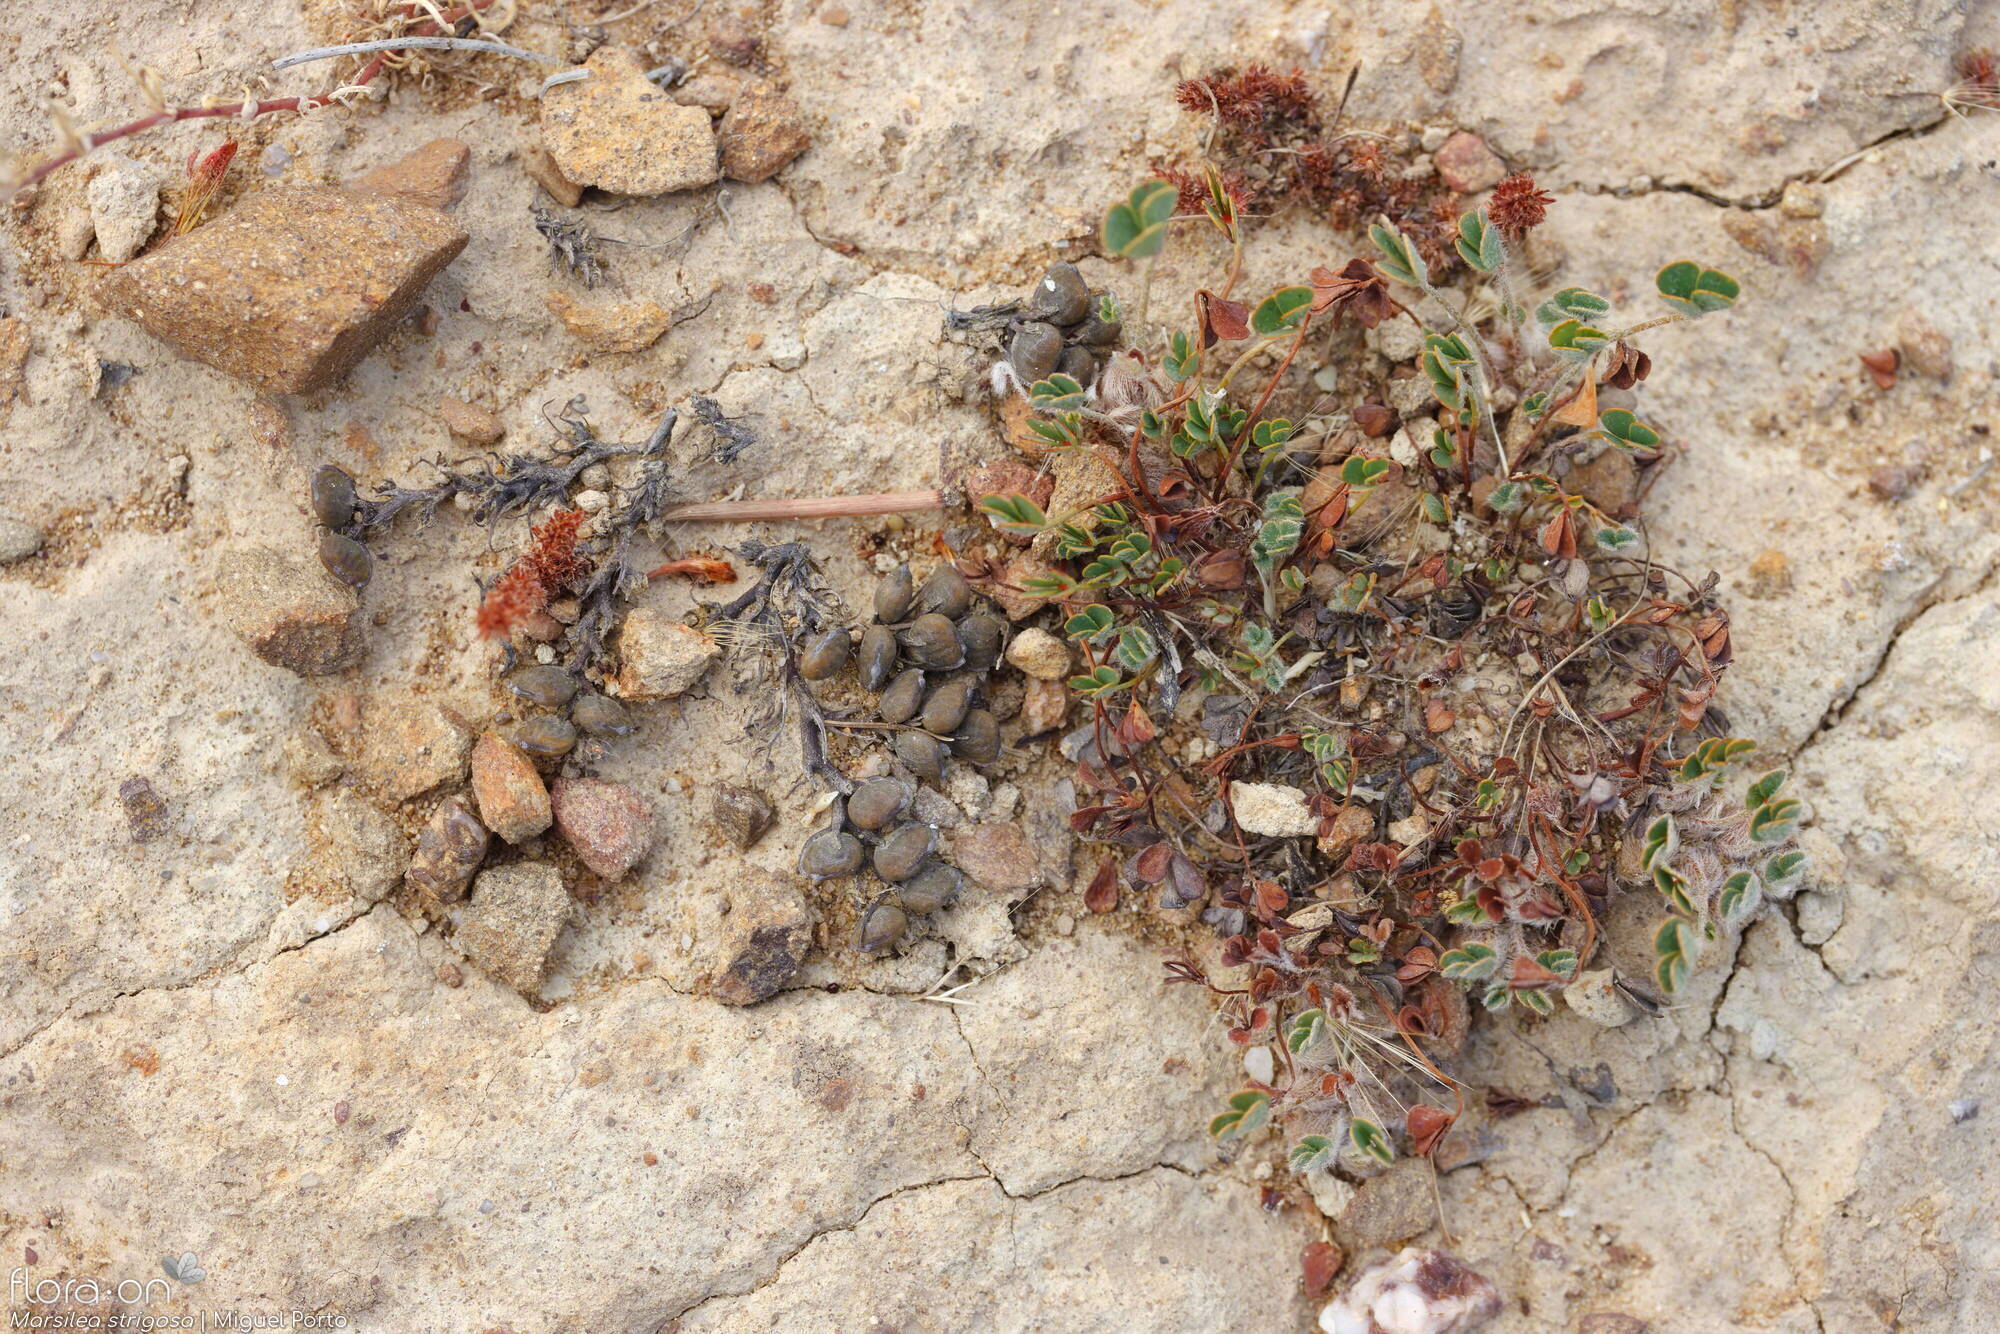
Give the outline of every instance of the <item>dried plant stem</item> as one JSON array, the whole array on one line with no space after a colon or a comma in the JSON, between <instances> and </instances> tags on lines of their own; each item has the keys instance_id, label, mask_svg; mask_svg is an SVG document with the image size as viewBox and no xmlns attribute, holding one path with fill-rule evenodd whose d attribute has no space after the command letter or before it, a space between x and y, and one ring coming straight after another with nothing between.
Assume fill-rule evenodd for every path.
<instances>
[{"instance_id":1,"label":"dried plant stem","mask_svg":"<svg viewBox=\"0 0 2000 1334\"><path fill-rule=\"evenodd\" d=\"M546 64L565 64L562 58L490 40L430 35L410 35L320 48L295 53L272 61L270 66L276 70L343 56L408 49L437 50L456 50L500 54Z\"/></svg>"},{"instance_id":2,"label":"dried plant stem","mask_svg":"<svg viewBox=\"0 0 2000 1334\"><path fill-rule=\"evenodd\" d=\"M935 489L869 495L770 500L726 501L690 504L670 509L660 515L661 521L700 521L745 522L766 520L853 517L910 512L944 508L944 495Z\"/></svg>"},{"instance_id":3,"label":"dried plant stem","mask_svg":"<svg viewBox=\"0 0 2000 1334\"><path fill-rule=\"evenodd\" d=\"M70 148L29 170L17 180L5 183L7 196L36 183L55 170L92 152L95 148L163 124L206 118L239 118L245 120L276 112L308 113L340 102L341 95L365 88L385 69L386 59L379 54L360 69L349 83L331 93L271 99L249 99L211 106L187 107L163 106L148 115L109 130L76 135ZM444 12L442 17L447 23L492 7L498 0L470 0L464 5ZM426 21L411 30L414 36L430 36L439 33L435 22ZM414 4L402 6L404 16L414 16L420 9Z\"/></svg>"}]
</instances>

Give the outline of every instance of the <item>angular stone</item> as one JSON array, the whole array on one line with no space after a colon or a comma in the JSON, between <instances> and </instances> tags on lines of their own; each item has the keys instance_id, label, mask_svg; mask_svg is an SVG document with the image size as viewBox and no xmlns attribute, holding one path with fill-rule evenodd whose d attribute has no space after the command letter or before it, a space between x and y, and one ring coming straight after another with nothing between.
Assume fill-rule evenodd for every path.
<instances>
[{"instance_id":1,"label":"angular stone","mask_svg":"<svg viewBox=\"0 0 2000 1334\"><path fill-rule=\"evenodd\" d=\"M719 957L725 961L712 983L711 991L716 999L731 1005L751 1005L778 992L798 972L813 944L813 914L803 895L791 885L768 884L731 890L729 912L722 918Z\"/></svg>"},{"instance_id":2,"label":"angular stone","mask_svg":"<svg viewBox=\"0 0 2000 1334\"><path fill-rule=\"evenodd\" d=\"M1318 819L1309 808L1303 790L1286 785L1236 781L1231 784L1230 799L1237 823L1245 832L1266 837L1290 837L1317 834Z\"/></svg>"},{"instance_id":3,"label":"angular stone","mask_svg":"<svg viewBox=\"0 0 2000 1334\"><path fill-rule=\"evenodd\" d=\"M421 899L442 907L462 898L490 845L490 834L474 813L470 801L456 794L439 804L419 833L415 852L405 876L405 884Z\"/></svg>"},{"instance_id":4,"label":"angular stone","mask_svg":"<svg viewBox=\"0 0 2000 1334\"><path fill-rule=\"evenodd\" d=\"M739 850L746 850L757 842L773 823L774 813L770 803L763 794L749 787L733 784L722 784L716 790L709 803L709 818L718 830Z\"/></svg>"},{"instance_id":5,"label":"angular stone","mask_svg":"<svg viewBox=\"0 0 2000 1334\"><path fill-rule=\"evenodd\" d=\"M1322 1310L1318 1327L1327 1334L1471 1334L1501 1312L1503 1302L1497 1286L1448 1253L1409 1248L1363 1272L1341 1296Z\"/></svg>"},{"instance_id":6,"label":"angular stone","mask_svg":"<svg viewBox=\"0 0 2000 1334\"><path fill-rule=\"evenodd\" d=\"M359 750L354 759L354 770L366 784L388 801L401 802L445 784L456 784L465 778L473 735L461 718L432 699L407 692L391 692L372 695L363 706Z\"/></svg>"},{"instance_id":7,"label":"angular stone","mask_svg":"<svg viewBox=\"0 0 2000 1334\"><path fill-rule=\"evenodd\" d=\"M396 162L375 168L352 180L349 189L395 196L434 209L442 210L458 202L464 192L469 150L466 144L457 139L440 138L423 145Z\"/></svg>"},{"instance_id":8,"label":"angular stone","mask_svg":"<svg viewBox=\"0 0 2000 1334\"><path fill-rule=\"evenodd\" d=\"M548 308L562 321L567 331L592 351L602 353L630 353L642 351L653 344L673 323L672 312L650 300L608 305L587 304L560 290L552 290L544 297Z\"/></svg>"},{"instance_id":9,"label":"angular stone","mask_svg":"<svg viewBox=\"0 0 2000 1334\"><path fill-rule=\"evenodd\" d=\"M470 761L471 783L483 824L512 845L544 832L553 821L549 795L532 761L517 747L495 733L482 733L474 744Z\"/></svg>"},{"instance_id":10,"label":"angular stone","mask_svg":"<svg viewBox=\"0 0 2000 1334\"><path fill-rule=\"evenodd\" d=\"M494 444L504 436L505 428L498 416L489 409L448 395L440 397L439 416L452 436L469 444L484 446Z\"/></svg>"},{"instance_id":11,"label":"angular stone","mask_svg":"<svg viewBox=\"0 0 2000 1334\"><path fill-rule=\"evenodd\" d=\"M360 606L356 590L338 582L311 556L257 546L225 553L219 562L216 577L218 606L227 625L264 661L305 676L335 673L359 659L363 650L360 628L353 619Z\"/></svg>"},{"instance_id":12,"label":"angular stone","mask_svg":"<svg viewBox=\"0 0 2000 1334\"><path fill-rule=\"evenodd\" d=\"M400 197L321 187L260 190L217 219L112 272L106 279L106 304L191 357L265 391L301 394L324 388L344 374L413 308L423 288L465 245L468 237L446 214Z\"/></svg>"},{"instance_id":13,"label":"angular stone","mask_svg":"<svg viewBox=\"0 0 2000 1334\"><path fill-rule=\"evenodd\" d=\"M1069 688L1066 682L1031 678L1026 684L1019 716L1024 736L1037 736L1060 727L1065 719L1069 700Z\"/></svg>"},{"instance_id":14,"label":"angular stone","mask_svg":"<svg viewBox=\"0 0 2000 1334\"><path fill-rule=\"evenodd\" d=\"M1070 651L1061 639L1046 630L1036 627L1029 627L1019 632L1009 644L1005 655L1008 662L1031 677L1046 681L1060 681L1069 674L1071 662Z\"/></svg>"},{"instance_id":15,"label":"angular stone","mask_svg":"<svg viewBox=\"0 0 2000 1334\"><path fill-rule=\"evenodd\" d=\"M542 98L540 120L542 143L567 179L620 194L647 196L707 186L719 177L715 139L706 110L681 104L645 78L643 61L629 49L605 45L587 60L590 78L553 88Z\"/></svg>"},{"instance_id":16,"label":"angular stone","mask_svg":"<svg viewBox=\"0 0 2000 1334\"><path fill-rule=\"evenodd\" d=\"M625 699L647 700L676 697L696 684L720 651L720 645L706 633L686 625L659 608L644 606L632 610L621 628L616 645L620 663L619 673L608 681L609 692Z\"/></svg>"},{"instance_id":17,"label":"angular stone","mask_svg":"<svg viewBox=\"0 0 2000 1334\"><path fill-rule=\"evenodd\" d=\"M1379 1175L1363 1181L1336 1220L1340 1241L1351 1251L1391 1244L1413 1238L1426 1231L1435 1217L1430 1165L1418 1159L1403 1158Z\"/></svg>"},{"instance_id":18,"label":"angular stone","mask_svg":"<svg viewBox=\"0 0 2000 1334\"><path fill-rule=\"evenodd\" d=\"M44 540L42 532L32 525L10 517L0 516L0 565L12 564L35 555L41 550Z\"/></svg>"},{"instance_id":19,"label":"angular stone","mask_svg":"<svg viewBox=\"0 0 2000 1334\"><path fill-rule=\"evenodd\" d=\"M1638 484L1637 468L1631 457L1621 449L1609 448L1588 463L1573 469L1566 480L1566 489L1582 496L1609 516L1616 518L1636 499Z\"/></svg>"},{"instance_id":20,"label":"angular stone","mask_svg":"<svg viewBox=\"0 0 2000 1334\"><path fill-rule=\"evenodd\" d=\"M550 791L554 822L587 867L605 880L617 880L633 868L649 851L654 840L653 813L649 804L637 793L622 784L593 778L558 777Z\"/></svg>"},{"instance_id":21,"label":"angular stone","mask_svg":"<svg viewBox=\"0 0 2000 1334\"><path fill-rule=\"evenodd\" d=\"M722 146L722 173L730 179L747 183L763 182L802 153L811 141L799 107L793 100L766 84L756 83L739 91L720 122L719 135Z\"/></svg>"},{"instance_id":22,"label":"angular stone","mask_svg":"<svg viewBox=\"0 0 2000 1334\"><path fill-rule=\"evenodd\" d=\"M1448 138L1434 156L1434 163L1444 183L1459 194L1473 194L1487 189L1498 183L1507 174L1505 165L1480 137L1469 132L1461 131Z\"/></svg>"},{"instance_id":23,"label":"angular stone","mask_svg":"<svg viewBox=\"0 0 2000 1334\"><path fill-rule=\"evenodd\" d=\"M538 144L522 148L520 155L523 171L534 181L557 203L567 208L574 208L581 202L583 186L567 178L548 151Z\"/></svg>"},{"instance_id":24,"label":"angular stone","mask_svg":"<svg viewBox=\"0 0 2000 1334\"><path fill-rule=\"evenodd\" d=\"M392 891L403 878L409 855L409 845L392 817L353 791L335 791L325 803L323 825L339 873L355 896L374 903Z\"/></svg>"},{"instance_id":25,"label":"angular stone","mask_svg":"<svg viewBox=\"0 0 2000 1334\"><path fill-rule=\"evenodd\" d=\"M141 163L120 154L108 154L102 161L86 189L90 215L102 258L121 265L138 253L156 230L161 176L159 169L149 163Z\"/></svg>"},{"instance_id":26,"label":"angular stone","mask_svg":"<svg viewBox=\"0 0 2000 1334\"><path fill-rule=\"evenodd\" d=\"M498 980L525 994L535 992L546 978L551 954L572 911L572 902L556 869L541 863L518 863L484 872L478 878L468 907L458 918L453 942L465 958Z\"/></svg>"},{"instance_id":27,"label":"angular stone","mask_svg":"<svg viewBox=\"0 0 2000 1334\"><path fill-rule=\"evenodd\" d=\"M975 882L1005 894L1023 894L1043 884L1040 856L1018 823L985 823L958 831L951 844L950 860Z\"/></svg>"}]
</instances>

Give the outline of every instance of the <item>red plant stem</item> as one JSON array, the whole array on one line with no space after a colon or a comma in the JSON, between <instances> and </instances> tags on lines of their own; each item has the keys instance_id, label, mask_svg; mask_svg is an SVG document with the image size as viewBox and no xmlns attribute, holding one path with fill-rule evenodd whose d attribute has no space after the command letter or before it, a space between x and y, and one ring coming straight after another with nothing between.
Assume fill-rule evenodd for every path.
<instances>
[{"instance_id":1,"label":"red plant stem","mask_svg":"<svg viewBox=\"0 0 2000 1334\"><path fill-rule=\"evenodd\" d=\"M211 107L171 107L110 130L82 135L82 147L62 153L36 167L11 188L15 191L34 184L55 170L110 142L127 137L158 125L205 118L240 117L245 120L271 113L312 111L334 103L332 96L307 95L268 100L253 99ZM370 60L347 86L356 87L368 85L386 65L385 56L379 54ZM490 7L498 0L470 0L465 6L445 12L443 16L449 22ZM411 29L411 35L435 35L441 31L435 22L427 21ZM419 12L415 4L407 4L400 7L406 17Z\"/></svg>"},{"instance_id":2,"label":"red plant stem","mask_svg":"<svg viewBox=\"0 0 2000 1334\"><path fill-rule=\"evenodd\" d=\"M945 499L936 489L867 495L794 499L727 501L691 504L673 508L660 515L661 521L702 521L745 522L765 520L852 517L909 512L944 508Z\"/></svg>"}]
</instances>

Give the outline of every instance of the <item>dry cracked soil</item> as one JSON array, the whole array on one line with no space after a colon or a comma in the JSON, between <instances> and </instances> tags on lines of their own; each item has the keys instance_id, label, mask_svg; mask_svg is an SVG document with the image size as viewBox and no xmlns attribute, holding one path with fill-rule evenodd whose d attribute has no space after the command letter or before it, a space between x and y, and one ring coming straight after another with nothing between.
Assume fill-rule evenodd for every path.
<instances>
[{"instance_id":1,"label":"dry cracked soil","mask_svg":"<svg viewBox=\"0 0 2000 1334\"><path fill-rule=\"evenodd\" d=\"M506 40L577 58L604 17L614 42L780 83L803 111L811 147L768 181L586 205L611 269L594 291L557 272L532 224L536 68L482 57L389 76L387 100L245 123L229 199L273 183L340 182L442 136L472 148L457 220L473 239L382 346L334 388L276 401L176 354L103 304L104 269L74 259L88 164L66 168L0 209L0 511L41 531L41 551L0 568L0 992L0 1271L39 1278L158 1279L163 1255L199 1258L150 1312L310 1312L361 1331L1290 1332L1313 1327L1297 1261L1321 1220L1254 1155L1221 1162L1203 1125L1242 1074L1194 988L1168 989L1134 911L1084 913L1051 797L1026 778L962 796L1048 829L1034 905L975 899L904 960L865 968L829 939L781 995L738 1009L707 995L728 898L785 876L809 827L808 793L764 772L726 681L650 709L604 770L656 803L661 843L632 878L582 904L531 999L460 962L447 939L328 870L328 801L309 738L369 710L494 714L490 651L470 631L476 587L504 563L457 515L386 543L364 602L367 656L343 675L306 680L252 658L228 628L215 574L230 548L310 543L303 479L318 462L401 479L448 452L440 395L486 405L523 446L550 439L543 412L581 395L606 438L641 439L662 408L705 393L760 436L742 460L690 472L689 498L825 495L945 486L1004 449L939 324L944 309L1018 293L1055 257L1112 272L1094 252L1100 211L1148 168L1199 148L1172 84L1218 64L1295 64L1329 88L1359 64L1350 117L1474 134L1559 197L1546 227L1564 280L1616 294L1685 252L1735 271L1747 296L1721 327L1660 332L1649 409L1689 450L1652 495L1652 541L1682 568L1720 574L1739 652L1723 699L1737 730L1790 757L1811 807L1812 888L1760 917L1672 1010L1610 1030L1571 1016L1481 1025L1462 1073L1526 1107L1483 1123L1477 1160L1442 1175L1417 1241L1448 1246L1506 1294L1496 1333L1972 1334L2000 1327L2000 1010L2000 538L1994 534L2000 112L1951 116L1939 96L1964 50L2000 42L2000 15L1985 0L1356 0L1338 5L1277 0L771 0L753 9L522 0ZM127 65L155 69L170 100L320 89L269 60L328 40L327 3L83 2L0 13L0 125L26 158L60 146L46 103L98 126L144 113ZM870 576L882 526L840 520L680 534L682 545L804 535L851 601ZM594 308L654 302L673 322L641 352L588 350L550 310L551 290ZM1355 253L1356 239L1288 217L1253 248L1249 288ZM700 792L751 779L773 791L777 828L740 855L698 818ZM1949 367L1878 386L1859 362L1922 319L1949 342ZM194 121L111 146L169 179L218 132ZM1179 302L1218 258L1192 243L1161 261L1155 302ZM165 805L163 836L135 843L119 788L141 775ZM691 594L659 587L646 595L679 616Z\"/></svg>"}]
</instances>

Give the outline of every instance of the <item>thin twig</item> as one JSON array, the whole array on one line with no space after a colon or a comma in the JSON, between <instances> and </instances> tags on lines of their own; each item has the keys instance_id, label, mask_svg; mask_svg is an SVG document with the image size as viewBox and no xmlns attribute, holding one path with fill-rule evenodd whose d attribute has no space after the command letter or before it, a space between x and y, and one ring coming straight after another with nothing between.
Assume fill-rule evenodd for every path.
<instances>
[{"instance_id":1,"label":"thin twig","mask_svg":"<svg viewBox=\"0 0 2000 1334\"><path fill-rule=\"evenodd\" d=\"M408 35L398 37L319 48L296 53L271 61L271 67L276 70L338 57L404 49L473 51L505 55L544 64L566 64L560 57L533 51L490 40L430 35Z\"/></svg>"},{"instance_id":2,"label":"thin twig","mask_svg":"<svg viewBox=\"0 0 2000 1334\"><path fill-rule=\"evenodd\" d=\"M857 496L728 501L689 504L662 512L661 521L708 521L741 522L786 519L810 519L865 516L940 509L946 504L942 493L933 489Z\"/></svg>"}]
</instances>

